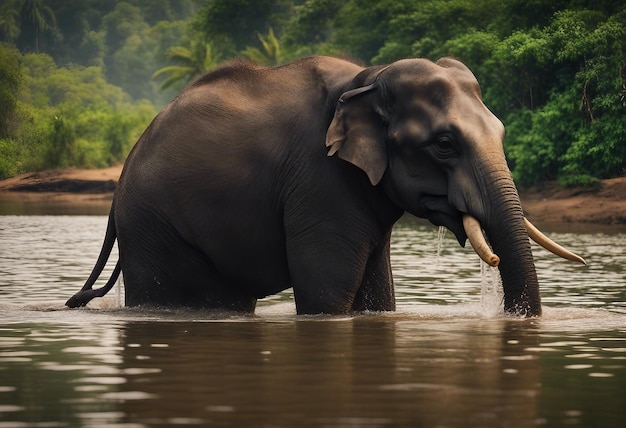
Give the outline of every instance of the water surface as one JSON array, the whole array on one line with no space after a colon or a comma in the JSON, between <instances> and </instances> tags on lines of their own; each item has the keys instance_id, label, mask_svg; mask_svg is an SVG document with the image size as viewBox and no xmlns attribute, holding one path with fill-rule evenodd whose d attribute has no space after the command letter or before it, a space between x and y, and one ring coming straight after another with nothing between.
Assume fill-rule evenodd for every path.
<instances>
[{"instance_id":1,"label":"water surface","mask_svg":"<svg viewBox=\"0 0 626 428\"><path fill-rule=\"evenodd\" d=\"M626 234L550 234L553 238L588 259L587 267L558 259L533 246L544 305L544 316L532 320L505 317L496 292L484 293L480 263L470 249L461 249L450 233L445 236L438 256L437 229L405 221L394 230L392 250L398 305L397 313L374 313L349 316L297 316L290 291L260 301L255 315L193 311L149 310L119 307L122 295L114 292L85 310L65 310L62 303L82 286L98 254L106 225L104 216L0 216L0 426L153 426L157 425L394 427L401 426L621 426L626 415Z\"/></svg>"}]
</instances>

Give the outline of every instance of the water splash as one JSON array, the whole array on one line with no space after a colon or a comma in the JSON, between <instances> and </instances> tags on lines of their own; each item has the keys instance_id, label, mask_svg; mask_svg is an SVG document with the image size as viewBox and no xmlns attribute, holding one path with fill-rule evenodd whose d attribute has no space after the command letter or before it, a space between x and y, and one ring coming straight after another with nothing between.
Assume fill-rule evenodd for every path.
<instances>
[{"instance_id":1,"label":"water splash","mask_svg":"<svg viewBox=\"0 0 626 428\"><path fill-rule=\"evenodd\" d=\"M118 278L117 283L115 289L115 296L118 309L125 306L124 285L123 276L121 273Z\"/></svg>"},{"instance_id":2,"label":"water splash","mask_svg":"<svg viewBox=\"0 0 626 428\"><path fill-rule=\"evenodd\" d=\"M441 254L442 249L444 240L447 230L444 226L439 226L438 228L436 246L436 265L438 268L440 264Z\"/></svg>"},{"instance_id":3,"label":"water splash","mask_svg":"<svg viewBox=\"0 0 626 428\"><path fill-rule=\"evenodd\" d=\"M492 267L480 259L481 277L481 303L482 313L486 316L491 317L503 314L503 291L502 282L498 267Z\"/></svg>"},{"instance_id":4,"label":"water splash","mask_svg":"<svg viewBox=\"0 0 626 428\"><path fill-rule=\"evenodd\" d=\"M125 308L125 294L123 276L124 275L120 274L114 287L112 292L109 292L106 296L92 300L89 304L89 307L100 309L108 309L106 310Z\"/></svg>"}]
</instances>

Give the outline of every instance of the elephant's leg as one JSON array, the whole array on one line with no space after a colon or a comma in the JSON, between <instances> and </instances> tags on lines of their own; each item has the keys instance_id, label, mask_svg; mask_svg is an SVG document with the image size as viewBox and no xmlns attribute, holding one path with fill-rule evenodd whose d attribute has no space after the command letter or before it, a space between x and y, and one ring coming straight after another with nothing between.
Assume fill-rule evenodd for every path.
<instances>
[{"instance_id":1,"label":"elephant's leg","mask_svg":"<svg viewBox=\"0 0 626 428\"><path fill-rule=\"evenodd\" d=\"M137 262L142 255L128 257L132 260L124 273L125 295L126 306L137 306L144 305L162 307L182 307L208 309L220 309L244 312L254 312L256 304L256 298L238 290L223 280L209 268L203 265L201 259L194 259L187 251L181 250L180 254L188 254L184 259L171 258L167 261L149 260L141 262Z\"/></svg>"},{"instance_id":2,"label":"elephant's leg","mask_svg":"<svg viewBox=\"0 0 626 428\"><path fill-rule=\"evenodd\" d=\"M390 260L390 240L388 239L385 243L370 256L364 273L362 282L354 300L352 308L355 311L394 311L396 307L394 290Z\"/></svg>"},{"instance_id":3,"label":"elephant's leg","mask_svg":"<svg viewBox=\"0 0 626 428\"><path fill-rule=\"evenodd\" d=\"M290 273L293 287L296 306L298 314L343 314L351 312L356 294L360 286L367 262L367 250L356 246L347 245L343 242L319 242L319 239L301 240L288 239L287 243Z\"/></svg>"},{"instance_id":4,"label":"elephant's leg","mask_svg":"<svg viewBox=\"0 0 626 428\"><path fill-rule=\"evenodd\" d=\"M158 225L145 221L130 230L123 226L119 227L119 244L125 288L125 301L127 306L150 305L168 307L182 307L219 309L249 312L253 312L256 305L256 298L245 292L245 288L230 283L222 278L205 255L187 243L173 230L165 225ZM151 224L144 228L143 224Z\"/></svg>"}]
</instances>

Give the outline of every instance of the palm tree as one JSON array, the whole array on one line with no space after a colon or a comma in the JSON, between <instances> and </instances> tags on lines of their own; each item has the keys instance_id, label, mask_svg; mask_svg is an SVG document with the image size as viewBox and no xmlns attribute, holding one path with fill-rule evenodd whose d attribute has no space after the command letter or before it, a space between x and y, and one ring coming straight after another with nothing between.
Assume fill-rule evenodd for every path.
<instances>
[{"instance_id":1,"label":"palm tree","mask_svg":"<svg viewBox=\"0 0 626 428\"><path fill-rule=\"evenodd\" d=\"M220 61L219 55L213 45L209 42L199 39L195 39L190 42L189 47L181 46L176 46L168 49L166 55L169 60L178 64L161 68L152 75L152 79L156 80L164 76L168 76L161 82L160 87L162 90L171 86L180 81L188 82L197 76L215 67Z\"/></svg>"},{"instance_id":2,"label":"palm tree","mask_svg":"<svg viewBox=\"0 0 626 428\"><path fill-rule=\"evenodd\" d=\"M263 37L260 33L258 37L263 47L263 51L255 47L248 47L241 53L254 62L264 65L277 65L281 64L282 58L279 41L275 35L272 28L270 28L267 37Z\"/></svg>"},{"instance_id":3,"label":"palm tree","mask_svg":"<svg viewBox=\"0 0 626 428\"><path fill-rule=\"evenodd\" d=\"M35 52L39 53L39 39L40 33L46 30L54 28L56 25L56 18L52 9L48 6L43 5L43 0L25 0L22 6L22 13L34 24L35 32Z\"/></svg>"},{"instance_id":4,"label":"palm tree","mask_svg":"<svg viewBox=\"0 0 626 428\"><path fill-rule=\"evenodd\" d=\"M14 41L20 35L20 6L18 0L8 0L1 5L0 6L0 30L4 36L5 40Z\"/></svg>"}]
</instances>

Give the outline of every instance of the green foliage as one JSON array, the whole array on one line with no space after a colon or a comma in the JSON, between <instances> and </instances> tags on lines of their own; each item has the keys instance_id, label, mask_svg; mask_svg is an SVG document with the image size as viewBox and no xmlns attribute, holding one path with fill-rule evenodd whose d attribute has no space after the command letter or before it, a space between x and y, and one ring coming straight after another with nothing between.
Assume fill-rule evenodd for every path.
<instances>
[{"instance_id":1,"label":"green foliage","mask_svg":"<svg viewBox=\"0 0 626 428\"><path fill-rule=\"evenodd\" d=\"M525 108L514 110L505 121L507 128L507 152L514 177L519 184L533 184L537 182L556 179L560 168L560 160L567 148L568 141L572 139L573 131L568 121L562 119L572 115L575 111L575 106L571 97L574 91L556 96L540 109L532 110Z\"/></svg>"},{"instance_id":2,"label":"green foliage","mask_svg":"<svg viewBox=\"0 0 626 428\"><path fill-rule=\"evenodd\" d=\"M49 168L70 166L76 163L77 156L76 143L76 134L73 123L66 120L63 115L52 117L52 129L49 138L44 157L44 165Z\"/></svg>"},{"instance_id":3,"label":"green foliage","mask_svg":"<svg viewBox=\"0 0 626 428\"><path fill-rule=\"evenodd\" d=\"M217 66L220 61L216 48L210 43L198 38L189 40L189 46L176 46L169 48L166 55L168 59L176 64L159 69L152 75L152 79L157 80L165 76L165 78L160 85L161 90L174 86L181 90L180 82L185 84L202 74Z\"/></svg>"},{"instance_id":4,"label":"green foliage","mask_svg":"<svg viewBox=\"0 0 626 428\"><path fill-rule=\"evenodd\" d=\"M5 0L0 9L0 31L8 41L14 41L23 34L28 38L32 37L32 47L35 52L39 52L39 43L42 33L46 31L53 31L56 27L56 17L54 12L51 7L46 4L41 0ZM24 27L31 32L22 31Z\"/></svg>"},{"instance_id":5,"label":"green foliage","mask_svg":"<svg viewBox=\"0 0 626 428\"><path fill-rule=\"evenodd\" d=\"M0 3L0 40L14 44L19 51L0 43L0 176L56 164L103 166L121 160L154 113L153 105L162 106L195 76L232 57L243 56L270 66L312 54L348 56L366 65L387 63L409 56L437 59L443 56L456 56L473 70L481 85L485 102L504 122L507 130L505 150L516 181L524 185L555 179L565 185L594 183L594 179L624 175L626 168L626 8L622 2L606 0L332 0L5 0ZM38 50L49 55L29 54Z\"/></svg>"},{"instance_id":6,"label":"green foliage","mask_svg":"<svg viewBox=\"0 0 626 428\"><path fill-rule=\"evenodd\" d=\"M16 141L6 138L0 138L0 179L11 177L22 172L20 162L21 164L21 157L19 147Z\"/></svg>"},{"instance_id":7,"label":"green foliage","mask_svg":"<svg viewBox=\"0 0 626 428\"><path fill-rule=\"evenodd\" d=\"M19 24L20 16L20 6L17 0L9 0L0 4L0 33L5 41L14 41L19 36L21 29Z\"/></svg>"},{"instance_id":8,"label":"green foliage","mask_svg":"<svg viewBox=\"0 0 626 428\"><path fill-rule=\"evenodd\" d=\"M307 0L299 5L294 5L292 17L282 36L281 41L289 50L294 51L302 50L306 49L313 53L319 46L328 41L332 33L332 28L335 17L342 6L345 2L344 0Z\"/></svg>"},{"instance_id":9,"label":"green foliage","mask_svg":"<svg viewBox=\"0 0 626 428\"><path fill-rule=\"evenodd\" d=\"M259 64L270 66L278 65L282 63L282 56L279 42L274 33L271 27L266 38L259 33L258 37L264 49L260 49L255 47L248 47L242 51L242 55Z\"/></svg>"},{"instance_id":10,"label":"green foliage","mask_svg":"<svg viewBox=\"0 0 626 428\"><path fill-rule=\"evenodd\" d=\"M165 52L172 46L180 44L180 39L186 35L187 21L207 0L1 0L0 5L0 41L12 42L22 53L44 52L52 56L57 64L64 66L76 65L101 67L107 81L120 87L134 98L146 98L156 105L163 105L174 95L174 91L162 92L150 78L151 74L166 63Z\"/></svg>"},{"instance_id":11,"label":"green foliage","mask_svg":"<svg viewBox=\"0 0 626 428\"><path fill-rule=\"evenodd\" d=\"M41 170L46 166L44 161L47 144L49 144L50 138L52 132L51 123L52 113L48 108L40 109L35 106L18 101L14 118L15 122L15 130L6 141L13 157L13 161L12 166L0 171L2 179L12 175L24 172Z\"/></svg>"},{"instance_id":12,"label":"green foliage","mask_svg":"<svg viewBox=\"0 0 626 428\"><path fill-rule=\"evenodd\" d=\"M624 100L624 78L626 74L626 7L613 16L607 17L598 11L582 10L566 10L557 12L548 26L541 30L534 30L540 49L535 49L530 56L530 65L514 67L510 70L530 70L524 74L535 77L534 81L527 77L517 82L525 82L528 88L541 88L540 93L548 95L534 99L534 105L526 98L521 101L532 110L533 121L531 127L513 132L509 129L509 153L514 165L514 173L521 183L530 184L549 178L558 178L562 184L583 184L593 182L592 178L605 178L623 175L626 168L626 134L623 123L626 112ZM514 114L515 110L496 103L499 107ZM553 77L540 82L541 75ZM538 151L544 159L538 162ZM516 93L523 95L521 88L517 88ZM549 152L545 152L541 147L549 147Z\"/></svg>"},{"instance_id":13,"label":"green foliage","mask_svg":"<svg viewBox=\"0 0 626 428\"><path fill-rule=\"evenodd\" d=\"M105 35L105 44L108 49L108 53L103 59L105 74L108 81L123 88L135 99L145 98L155 100L154 89L150 77L157 67L156 58L156 53L161 46L160 40L161 34L154 31L146 22L141 8L122 1L116 5L114 10L103 17L101 30Z\"/></svg>"},{"instance_id":14,"label":"green foliage","mask_svg":"<svg viewBox=\"0 0 626 428\"><path fill-rule=\"evenodd\" d=\"M5 138L9 136L10 131L9 127L13 121L13 116L17 102L17 97L21 79L20 68L20 56L18 51L14 48L0 43L0 138Z\"/></svg>"},{"instance_id":15,"label":"green foliage","mask_svg":"<svg viewBox=\"0 0 626 428\"><path fill-rule=\"evenodd\" d=\"M336 51L357 58L370 62L383 45L390 26L391 19L395 16L405 14L407 0L382 0L374 2L367 0L348 0L339 10L335 19L335 30L330 40Z\"/></svg>"},{"instance_id":16,"label":"green foliage","mask_svg":"<svg viewBox=\"0 0 626 428\"><path fill-rule=\"evenodd\" d=\"M294 2L289 0L213 0L198 13L195 22L195 28L217 44L223 46L225 53L235 54L255 44L257 35L264 33L271 27L281 30L291 13Z\"/></svg>"},{"instance_id":17,"label":"green foliage","mask_svg":"<svg viewBox=\"0 0 626 428\"><path fill-rule=\"evenodd\" d=\"M52 58L44 54L27 54L20 57L18 71L21 83L13 111L11 132L0 140L0 179L22 172L47 168L74 166L81 167L102 167L123 161L134 142L155 114L154 108L147 102L132 102L129 96L119 88L107 83L99 67L57 67Z\"/></svg>"}]
</instances>

